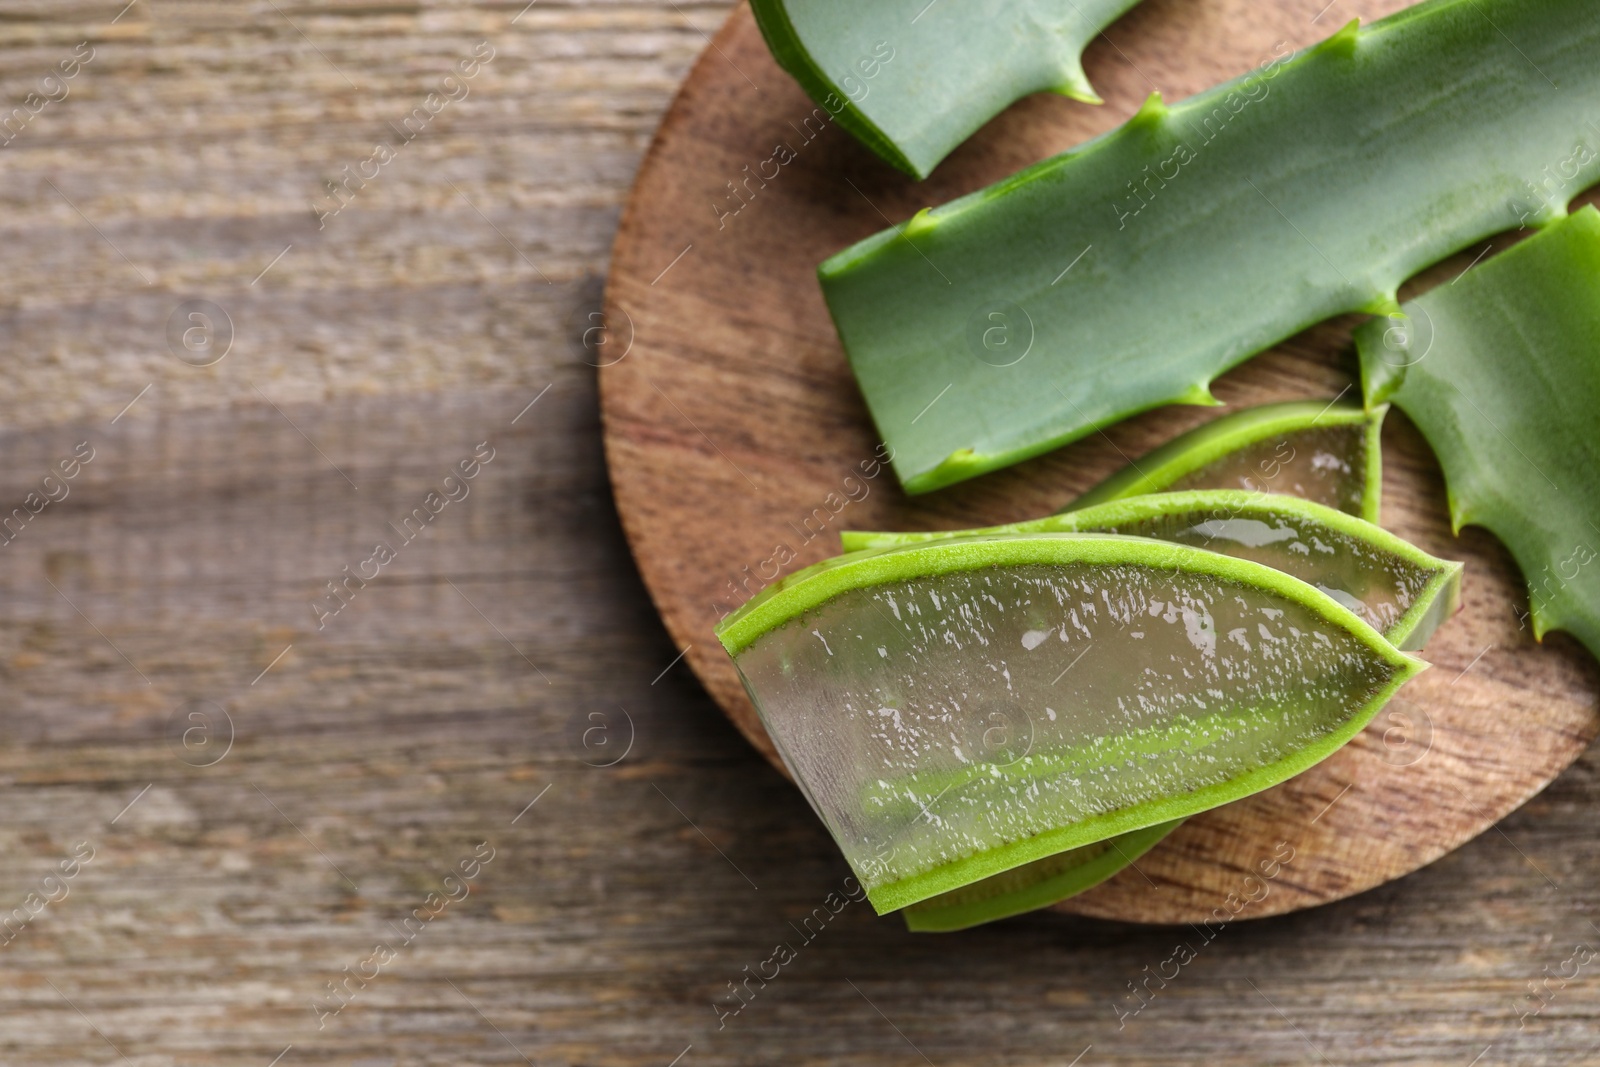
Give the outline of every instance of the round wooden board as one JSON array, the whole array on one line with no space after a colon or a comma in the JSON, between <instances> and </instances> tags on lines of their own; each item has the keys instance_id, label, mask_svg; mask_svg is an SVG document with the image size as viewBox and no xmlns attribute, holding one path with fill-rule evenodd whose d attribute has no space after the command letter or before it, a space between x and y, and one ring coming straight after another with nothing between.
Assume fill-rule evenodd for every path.
<instances>
[{"instance_id":1,"label":"round wooden board","mask_svg":"<svg viewBox=\"0 0 1600 1067\"><path fill-rule=\"evenodd\" d=\"M1108 105L1096 109L1048 95L1026 99L993 122L920 185L895 173L830 124L769 58L747 6L737 8L702 55L664 119L637 179L613 250L603 333L596 333L607 453L619 510L643 577L671 633L713 696L759 751L779 761L712 630L719 618L775 577L834 554L841 528L955 528L1019 520L1052 511L1135 456L1215 415L1206 409L1168 407L1042 458L926 497L905 498L887 468L872 478L876 433L849 373L813 274L818 261L867 235L1105 131L1127 118L1154 87L1174 101L1325 35L1356 14L1372 20L1405 5L1402 0L1345 4L1317 19L1327 0L1148 0L1090 47L1085 66ZM1249 898L1248 916L1280 913L1341 898L1410 872L1476 836L1541 789L1594 738L1600 673L1583 648L1559 634L1538 646L1520 620L1527 599L1507 554L1482 530L1451 536L1441 479L1425 443L1399 414L1386 427L1384 524L1430 552L1467 561L1463 610L1440 630L1425 654L1433 664L1348 748L1285 785L1191 820L1136 865L1095 890L1057 907L1084 915L1143 922L1193 922L1233 912ZM1339 394L1351 387L1348 319L1321 324L1218 380L1214 392L1230 406ZM1245 878L1285 841L1295 858L1265 885ZM786 164L767 163L782 144L796 156Z\"/></svg>"}]
</instances>

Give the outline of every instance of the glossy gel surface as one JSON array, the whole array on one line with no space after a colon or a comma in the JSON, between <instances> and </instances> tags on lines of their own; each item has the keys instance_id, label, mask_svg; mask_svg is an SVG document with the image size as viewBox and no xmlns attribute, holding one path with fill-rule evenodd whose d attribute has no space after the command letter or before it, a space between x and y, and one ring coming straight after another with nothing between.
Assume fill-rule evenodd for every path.
<instances>
[{"instance_id":1,"label":"glossy gel surface","mask_svg":"<svg viewBox=\"0 0 1600 1067\"><path fill-rule=\"evenodd\" d=\"M1367 427L1356 424L1302 429L1275 438L1251 443L1177 480L1168 487L1171 491L1207 489L1238 489L1296 496L1351 514L1362 515L1364 493L1367 488Z\"/></svg>"},{"instance_id":2,"label":"glossy gel surface","mask_svg":"<svg viewBox=\"0 0 1600 1067\"><path fill-rule=\"evenodd\" d=\"M869 891L1059 827L1084 824L1086 841L1187 815L1183 798L1283 760L1363 715L1403 668L1377 655L1361 637L1285 595L1216 576L1148 566L1067 564L996 567L918 577L847 591L762 634L735 657L772 738Z\"/></svg>"},{"instance_id":3,"label":"glossy gel surface","mask_svg":"<svg viewBox=\"0 0 1600 1067\"><path fill-rule=\"evenodd\" d=\"M1304 499L1237 489L1204 489L1124 498L1032 521L974 531L911 534L847 532L842 537L847 550L926 542L951 537L1025 533L1114 533L1184 544L1263 564L1313 585L1404 649L1419 649L1458 606L1461 564L1435 558L1370 523Z\"/></svg>"},{"instance_id":4,"label":"glossy gel surface","mask_svg":"<svg viewBox=\"0 0 1600 1067\"><path fill-rule=\"evenodd\" d=\"M1301 578L1327 594L1381 632L1388 633L1431 584L1437 572L1377 547L1374 543L1293 514L1245 514L1223 507L1154 516L1119 525L1114 532L1186 544L1258 562Z\"/></svg>"}]
</instances>

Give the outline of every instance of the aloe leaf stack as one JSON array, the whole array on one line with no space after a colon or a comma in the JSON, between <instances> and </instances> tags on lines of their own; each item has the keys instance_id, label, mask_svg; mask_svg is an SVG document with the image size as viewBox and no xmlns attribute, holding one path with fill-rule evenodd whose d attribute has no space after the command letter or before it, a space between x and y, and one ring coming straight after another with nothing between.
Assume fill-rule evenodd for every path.
<instances>
[{"instance_id":1,"label":"aloe leaf stack","mask_svg":"<svg viewBox=\"0 0 1600 1067\"><path fill-rule=\"evenodd\" d=\"M1169 403L1211 403L1209 384L1219 373L1317 321L1347 311L1392 312L1399 284L1415 272L1494 232L1559 218L1573 195L1600 178L1600 156L1574 148L1590 131L1600 93L1600 10L1586 0L1431 0L1364 28L1354 25L1289 60L1169 106L1156 97L1119 130L867 239L823 263L819 271L823 292L865 399L907 492L922 493L1040 454L1138 412Z\"/></svg>"},{"instance_id":2,"label":"aloe leaf stack","mask_svg":"<svg viewBox=\"0 0 1600 1067\"><path fill-rule=\"evenodd\" d=\"M1414 420L1441 458L1454 525L1480 524L1501 536L1527 577L1534 635L1563 628L1600 655L1600 439L1590 430L1600 391L1600 211L1567 214L1570 198L1600 177L1600 155L1586 141L1600 87L1600 8L1574 0L1430 0L1364 29L1354 22L1320 45L1170 107L1155 95L1122 129L868 239L823 263L818 275L848 357L907 492L926 492L1041 453L1127 416L1165 403L1209 404L1215 376L1305 326L1343 311L1383 315L1357 331L1364 406L1310 402L1240 411L1174 440L1050 517L967 531L844 534L845 551L762 592L717 628L778 750L880 911L902 910L912 930L952 930L1040 907L1093 886L1135 860L1188 817L1278 783L1337 751L1424 664L1410 656L1459 605L1462 570L1379 529L1379 427L1391 402ZM1008 57L967 100L928 85L922 110L895 93L853 98L840 121L895 165L920 175L1024 83L1089 96L1075 57L1082 43L1054 23L1035 48L1005 51L1006 24L994 14L959 40L945 27L942 45ZM853 34L879 35L897 16L892 4L862 12L831 0L754 0L773 51L813 94L845 88ZM1520 225L1541 233L1400 308L1397 287L1414 272L1492 233ZM928 79L921 44L896 77ZM1093 7L1079 30L1130 5ZM1048 5L1020 4L1005 12L1037 19Z\"/></svg>"}]
</instances>

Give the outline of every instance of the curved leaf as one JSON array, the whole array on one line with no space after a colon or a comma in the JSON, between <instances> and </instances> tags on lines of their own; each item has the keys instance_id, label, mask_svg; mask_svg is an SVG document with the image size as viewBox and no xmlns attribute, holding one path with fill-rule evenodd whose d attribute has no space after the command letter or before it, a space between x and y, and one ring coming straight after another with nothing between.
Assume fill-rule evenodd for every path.
<instances>
[{"instance_id":1,"label":"curved leaf","mask_svg":"<svg viewBox=\"0 0 1600 1067\"><path fill-rule=\"evenodd\" d=\"M1414 421L1437 454L1445 477L1453 526L1478 525L1492 531L1505 543L1528 581L1534 635L1565 629L1600 656L1600 441L1594 427L1600 396L1600 212L1588 207L1403 307L1406 319L1372 321L1356 332L1368 402L1391 401Z\"/></svg>"},{"instance_id":2,"label":"curved leaf","mask_svg":"<svg viewBox=\"0 0 1600 1067\"><path fill-rule=\"evenodd\" d=\"M760 594L717 628L778 750L881 911L894 910L1043 857L1202 811L1275 784L1322 760L1359 731L1393 691L1422 667L1332 598L1278 570L1188 546L1112 535L1036 534L950 540L852 554L811 567Z\"/></svg>"},{"instance_id":3,"label":"curved leaf","mask_svg":"<svg viewBox=\"0 0 1600 1067\"><path fill-rule=\"evenodd\" d=\"M914 932L951 932L1043 908L1094 887L1135 861L1183 822L1176 819L1037 860L907 907L902 913L908 929Z\"/></svg>"}]
</instances>

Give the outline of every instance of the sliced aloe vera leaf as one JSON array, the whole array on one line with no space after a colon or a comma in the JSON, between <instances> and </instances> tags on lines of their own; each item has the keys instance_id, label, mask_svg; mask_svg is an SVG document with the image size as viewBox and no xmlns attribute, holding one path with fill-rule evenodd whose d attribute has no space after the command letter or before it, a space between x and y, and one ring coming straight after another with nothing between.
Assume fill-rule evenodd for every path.
<instances>
[{"instance_id":1,"label":"sliced aloe vera leaf","mask_svg":"<svg viewBox=\"0 0 1600 1067\"><path fill-rule=\"evenodd\" d=\"M1309 582L1351 609L1401 649L1419 650L1459 605L1462 564L1438 559L1362 519L1305 500L1234 490L1205 490L1149 495L1118 500L1030 522L942 534L844 534L846 550L914 543L941 538L1027 532L1110 532L1155 537L1253 559ZM1089 889L1131 863L1181 823L1173 821L1156 834L1146 829L1057 857L1039 861L964 888L949 900L948 926L931 925L907 911L906 920L912 930L957 929L1043 907Z\"/></svg>"},{"instance_id":2,"label":"sliced aloe vera leaf","mask_svg":"<svg viewBox=\"0 0 1600 1067\"><path fill-rule=\"evenodd\" d=\"M1254 559L1308 581L1355 611L1402 649L1419 649L1459 605L1461 564L1439 560L1361 519L1307 501L1239 491L1206 490L1127 498L1036 521L968 533L1097 530L1157 537ZM1047 906L1093 887L1131 863L1180 824L1164 824L1159 833L1143 830L1009 871L940 898L940 918L930 920L913 914L924 904L906 910L908 928L920 931L957 929ZM861 547L899 543L901 538L927 535L859 535L845 542Z\"/></svg>"},{"instance_id":3,"label":"sliced aloe vera leaf","mask_svg":"<svg viewBox=\"0 0 1600 1067\"><path fill-rule=\"evenodd\" d=\"M963 887L943 893L905 908L901 913L908 929L914 932L951 932L1040 909L1095 887L1135 861L1184 821L1175 820L1107 839L1028 863Z\"/></svg>"},{"instance_id":4,"label":"sliced aloe vera leaf","mask_svg":"<svg viewBox=\"0 0 1600 1067\"><path fill-rule=\"evenodd\" d=\"M1459 604L1462 563L1438 559L1370 522L1310 501L1285 495L1222 489L1159 493L1116 500L1035 520L979 529L938 533L843 533L846 551L921 543L945 539L1031 533L1109 533L1152 538L1210 550L1270 566L1317 587L1363 619L1400 649L1418 650Z\"/></svg>"},{"instance_id":5,"label":"sliced aloe vera leaf","mask_svg":"<svg viewBox=\"0 0 1600 1067\"><path fill-rule=\"evenodd\" d=\"M1080 59L1084 46L1138 0L974 0L934 6L919 0L752 0L752 11L775 59L814 100L885 161L918 179L926 177L942 158L1011 103L1033 92L1051 90L1086 102L1101 103L1082 71Z\"/></svg>"},{"instance_id":6,"label":"sliced aloe vera leaf","mask_svg":"<svg viewBox=\"0 0 1600 1067\"><path fill-rule=\"evenodd\" d=\"M717 628L775 745L881 914L1044 857L1203 811L1276 784L1320 761L1357 733L1395 690L1425 665L1397 650L1355 614L1303 581L1257 563L1183 545L1114 535L1032 534L946 540L846 555L808 568L759 594Z\"/></svg>"},{"instance_id":7,"label":"sliced aloe vera leaf","mask_svg":"<svg viewBox=\"0 0 1600 1067\"><path fill-rule=\"evenodd\" d=\"M1218 374L1315 322L1346 311L1392 311L1398 286L1415 271L1496 232L1561 216L1572 196L1600 177L1600 155L1575 151L1600 96L1600 8L1588 0L1430 0L1362 29L1352 26L1295 58L1166 107L1156 97L1119 130L860 242L820 265L821 286L862 392L907 493L922 493L1040 454L1143 410L1167 403L1212 403L1208 386Z\"/></svg>"},{"instance_id":8,"label":"sliced aloe vera leaf","mask_svg":"<svg viewBox=\"0 0 1600 1067\"><path fill-rule=\"evenodd\" d=\"M1381 502L1381 429L1386 407L1380 406L1369 412L1360 405L1314 400L1261 405L1219 417L1166 443L1083 494L1069 508L1078 509L1116 499L1167 491L1210 489L1243 489L1301 497L1377 523Z\"/></svg>"},{"instance_id":9,"label":"sliced aloe vera leaf","mask_svg":"<svg viewBox=\"0 0 1600 1067\"><path fill-rule=\"evenodd\" d=\"M1382 473L1381 428L1385 405L1371 411L1335 400L1291 402L1258 406L1223 415L1149 453L1078 498L1066 511L1149 493L1172 490L1238 488L1261 491L1269 488L1337 508L1375 523L1380 511ZM1182 823L1179 819L1156 831L1140 830L1013 869L959 890L959 903L936 897L953 908L943 920L914 918L912 913L935 904L927 901L904 912L909 929L920 931L957 929L1047 906L1093 887L1142 855ZM1420 648L1459 603L1459 567L1429 558L1419 572L1434 564L1454 567L1452 576L1442 575L1409 604L1410 583L1400 580L1389 603L1406 609L1390 614L1395 621L1386 636L1402 648ZM845 551L930 539L926 536L845 532L841 537ZM1326 584L1337 576L1295 566L1301 558L1262 560L1339 596ZM1357 613L1374 624L1386 603L1381 599ZM1096 528L1156 536L1150 529L1119 531L1114 524ZM1368 586L1365 575L1351 585ZM960 923L939 927L934 922Z\"/></svg>"},{"instance_id":10,"label":"sliced aloe vera leaf","mask_svg":"<svg viewBox=\"0 0 1600 1067\"><path fill-rule=\"evenodd\" d=\"M1453 283L1433 290L1404 306L1406 320L1369 322L1356 335L1368 402L1390 401L1410 417L1432 446L1443 469L1453 527L1482 526L1500 537L1528 581L1532 627L1537 638L1556 628L1569 632L1600 657L1600 457L1595 421L1600 402L1600 214L1590 206L1478 266Z\"/></svg>"}]
</instances>

